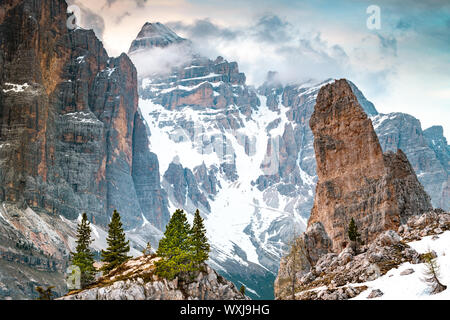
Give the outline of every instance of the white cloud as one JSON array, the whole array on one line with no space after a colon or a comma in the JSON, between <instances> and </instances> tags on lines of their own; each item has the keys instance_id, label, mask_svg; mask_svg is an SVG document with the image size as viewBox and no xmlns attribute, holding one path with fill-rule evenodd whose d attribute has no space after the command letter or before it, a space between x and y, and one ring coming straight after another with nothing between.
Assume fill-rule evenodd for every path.
<instances>
[{"instance_id":1,"label":"white cloud","mask_svg":"<svg viewBox=\"0 0 450 320\"><path fill-rule=\"evenodd\" d=\"M102 16L104 23L103 43L111 56L128 51L129 46L145 22L183 22L184 28L179 28L180 35L191 39L196 49L206 56L213 59L219 55L239 63L240 70L246 73L249 84L261 84L269 70L277 70L285 83L310 78L324 79L331 77L337 78L346 77L353 81L362 91L383 112L408 112L422 120L424 127L434 124L444 125L446 134L450 137L449 110L447 91L450 78L448 71L448 51L443 53L438 45L448 30L443 24L439 36L431 36L432 26L427 24L426 33L420 32L420 28L435 11L430 11L423 17L417 13L423 11L414 7L410 10L398 1L393 4L382 2L383 29L378 32L371 31L364 27L366 17L363 3L359 1L348 9L355 10L347 13L315 8L312 3L285 4L276 5L267 0L256 7L250 3L200 2L190 2L184 0L150 1L120 0L108 5L106 1L71 0L81 3L93 13ZM171 62L182 63L184 56L175 50L166 55L156 52L154 62L146 62L150 71L162 68ZM440 6L445 2L436 0L437 15L446 11ZM360 8L361 16L355 16ZM136 63L141 63L139 58L135 58Z\"/></svg>"},{"instance_id":2,"label":"white cloud","mask_svg":"<svg viewBox=\"0 0 450 320\"><path fill-rule=\"evenodd\" d=\"M164 48L155 47L149 50L144 50L133 52L130 57L137 69L141 72L140 77L145 77L152 74L161 74L170 71L171 68L180 66L189 61L191 57L191 50L189 45L184 43L177 44Z\"/></svg>"}]
</instances>

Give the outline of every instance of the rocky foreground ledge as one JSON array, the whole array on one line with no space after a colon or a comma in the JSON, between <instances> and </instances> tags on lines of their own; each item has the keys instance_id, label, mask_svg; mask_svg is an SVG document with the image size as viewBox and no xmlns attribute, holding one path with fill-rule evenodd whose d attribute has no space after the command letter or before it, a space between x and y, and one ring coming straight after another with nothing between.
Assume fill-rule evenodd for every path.
<instances>
[{"instance_id":1,"label":"rocky foreground ledge","mask_svg":"<svg viewBox=\"0 0 450 320\"><path fill-rule=\"evenodd\" d=\"M403 263L418 264L424 262L424 258L407 243L431 234L439 235L450 228L450 215L440 210L433 210L429 196L419 181L411 164L402 150L383 152L372 122L360 104L348 81L341 79L322 87L319 92L310 122L310 126L314 136L314 148L316 157L318 178L314 203L306 231L297 238L289 255L281 260L279 272L274 287L275 299L347 299L355 297L367 289L365 283L375 280ZM349 239L349 228L353 221L360 232L359 242L365 246L354 247L353 239Z\"/></svg>"},{"instance_id":2,"label":"rocky foreground ledge","mask_svg":"<svg viewBox=\"0 0 450 320\"><path fill-rule=\"evenodd\" d=\"M450 214L437 209L418 216L412 216L396 230L388 230L382 233L372 242L359 248L356 254L350 246L338 254L333 252L319 255L317 262L313 265L296 274L295 287L295 299L302 300L343 300L353 298L369 288L363 284L385 275L390 270L398 267L402 264L408 262L414 265L424 262L424 253L420 254L410 246L409 242L421 240L423 237L430 236L438 237L445 232L450 230ZM291 286L286 284L292 282L288 271L292 262L291 257L287 257L282 260L279 274L275 283L275 293L277 299L292 299L292 293ZM309 228L305 235L316 238L317 243L324 242L328 235L320 233L320 228ZM307 249L313 251L312 247Z\"/></svg>"},{"instance_id":3,"label":"rocky foreground ledge","mask_svg":"<svg viewBox=\"0 0 450 320\"><path fill-rule=\"evenodd\" d=\"M94 284L90 287L81 291L73 291L58 300L249 300L251 299L240 293L233 283L216 273L213 269L205 264L203 270L191 276L176 278L171 281L160 278L154 274L155 268L154 263L161 258L149 255L132 259L115 269L111 271L108 275L101 278Z\"/></svg>"}]
</instances>

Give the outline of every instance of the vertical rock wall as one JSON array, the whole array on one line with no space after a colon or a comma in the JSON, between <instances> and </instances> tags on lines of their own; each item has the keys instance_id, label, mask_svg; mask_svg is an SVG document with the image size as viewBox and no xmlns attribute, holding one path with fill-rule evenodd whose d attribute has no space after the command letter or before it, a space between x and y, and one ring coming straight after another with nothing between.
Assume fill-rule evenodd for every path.
<instances>
[{"instance_id":1,"label":"vertical rock wall","mask_svg":"<svg viewBox=\"0 0 450 320\"><path fill-rule=\"evenodd\" d=\"M397 229L401 220L410 215L419 214L431 209L430 199L423 189L406 157L402 151L383 153L371 121L364 112L350 86L346 80L339 80L322 88L319 93L315 109L310 121L310 125L314 136L314 145L317 163L318 180L314 204L308 224L311 225L320 221L333 242L332 247L334 251L339 251L347 245L347 229L351 218L354 218L362 234L363 241L371 241L381 232L388 229Z\"/></svg>"},{"instance_id":2,"label":"vertical rock wall","mask_svg":"<svg viewBox=\"0 0 450 320\"><path fill-rule=\"evenodd\" d=\"M62 0L23 0L2 2L0 15L0 201L20 202L38 210L73 219L83 212L87 212L97 224L106 225L110 214L115 208L121 212L126 227L133 227L143 223L143 216L163 228L168 220L167 201L160 187L157 157L148 151L148 143L141 138L145 125L138 113L137 79L136 70L130 59L124 54L117 58L110 58L92 30L79 29L69 30L66 25L67 17L67 4Z\"/></svg>"}]
</instances>

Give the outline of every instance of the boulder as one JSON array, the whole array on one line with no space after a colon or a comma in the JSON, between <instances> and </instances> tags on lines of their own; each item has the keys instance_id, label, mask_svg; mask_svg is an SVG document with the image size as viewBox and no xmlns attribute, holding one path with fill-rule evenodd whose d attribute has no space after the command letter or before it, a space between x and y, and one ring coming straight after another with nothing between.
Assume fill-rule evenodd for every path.
<instances>
[{"instance_id":1,"label":"boulder","mask_svg":"<svg viewBox=\"0 0 450 320\"><path fill-rule=\"evenodd\" d=\"M378 236L376 240L376 243L382 246L391 246L400 243L400 242L402 239L395 231L391 230L387 230Z\"/></svg>"},{"instance_id":2,"label":"boulder","mask_svg":"<svg viewBox=\"0 0 450 320\"><path fill-rule=\"evenodd\" d=\"M121 266L113 270L106 276L101 278L99 282L86 289L79 292L70 293L59 299L64 300L249 300L249 298L240 293L234 284L216 273L213 269L206 265L196 276L188 275L169 281L159 277L154 274L154 263L160 258L156 258L149 256L143 256L128 261Z\"/></svg>"},{"instance_id":3,"label":"boulder","mask_svg":"<svg viewBox=\"0 0 450 320\"><path fill-rule=\"evenodd\" d=\"M374 289L374 291L373 289L367 298L370 299L372 299L380 297L384 295L384 293L380 290L378 289Z\"/></svg>"},{"instance_id":4,"label":"boulder","mask_svg":"<svg viewBox=\"0 0 450 320\"><path fill-rule=\"evenodd\" d=\"M402 276L409 275L415 272L415 270L411 268L409 268L404 270L399 274Z\"/></svg>"}]
</instances>

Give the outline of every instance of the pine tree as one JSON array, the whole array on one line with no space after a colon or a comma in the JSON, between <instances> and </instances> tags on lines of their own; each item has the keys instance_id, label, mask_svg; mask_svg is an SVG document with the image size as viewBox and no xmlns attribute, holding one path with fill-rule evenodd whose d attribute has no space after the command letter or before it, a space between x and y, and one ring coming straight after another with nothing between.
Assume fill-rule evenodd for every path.
<instances>
[{"instance_id":1,"label":"pine tree","mask_svg":"<svg viewBox=\"0 0 450 320\"><path fill-rule=\"evenodd\" d=\"M194 216L193 225L191 231L191 242L193 247L194 253L193 251L194 256L193 258L194 262L197 266L203 263L208 260L209 256L210 246L207 239L206 234L206 229L204 225L203 219L200 215L199 209L197 209Z\"/></svg>"},{"instance_id":2,"label":"pine tree","mask_svg":"<svg viewBox=\"0 0 450 320\"><path fill-rule=\"evenodd\" d=\"M357 248L357 244L360 240L360 235L358 232L358 230L355 222L353 218L351 218L351 219L348 230L348 236L353 245L353 249L355 252L356 254Z\"/></svg>"},{"instance_id":3,"label":"pine tree","mask_svg":"<svg viewBox=\"0 0 450 320\"><path fill-rule=\"evenodd\" d=\"M156 262L156 274L167 279L171 280L181 273L185 273L196 270L195 269L193 258L193 250L191 238L191 230L184 211L178 209L172 216L166 228L163 238L160 240L157 255L163 259Z\"/></svg>"},{"instance_id":4,"label":"pine tree","mask_svg":"<svg viewBox=\"0 0 450 320\"><path fill-rule=\"evenodd\" d=\"M36 286L36 291L38 292L39 296L37 299L38 300L52 300L52 299L54 295L52 291L52 290L54 287L55 286L51 286L44 290L42 287L38 286L37 288Z\"/></svg>"},{"instance_id":5,"label":"pine tree","mask_svg":"<svg viewBox=\"0 0 450 320\"><path fill-rule=\"evenodd\" d=\"M287 267L287 271L288 279L290 282L290 289L291 299L294 300L296 299L295 292L296 294L297 277L298 273L305 270L311 266L312 262L306 247L304 240L302 236L295 238L295 230L294 232L294 238L290 242L290 250L286 258L288 262Z\"/></svg>"},{"instance_id":6,"label":"pine tree","mask_svg":"<svg viewBox=\"0 0 450 320\"><path fill-rule=\"evenodd\" d=\"M441 283L439 279L440 274L439 270L440 268L435 257L431 251L430 251L423 255L423 259L425 260L426 271L425 272L426 278L423 280L430 286L431 290L431 294L436 294L441 292L447 289L447 286Z\"/></svg>"},{"instance_id":7,"label":"pine tree","mask_svg":"<svg viewBox=\"0 0 450 320\"><path fill-rule=\"evenodd\" d=\"M126 261L130 258L127 254L130 250L129 241L126 241L125 233L122 227L122 223L120 217L120 215L115 209L109 226L107 239L108 247L107 249L101 251L102 261L105 262L104 266L101 268L104 274L108 273L113 269L120 265Z\"/></svg>"},{"instance_id":8,"label":"pine tree","mask_svg":"<svg viewBox=\"0 0 450 320\"><path fill-rule=\"evenodd\" d=\"M84 288L90 284L94 281L95 277L96 270L94 266L94 255L91 251L89 247L93 240L91 237L91 233L90 222L88 221L86 213L83 213L81 222L77 228L77 242L76 252L72 254L72 265L79 267L81 275L80 282L82 288Z\"/></svg>"},{"instance_id":9,"label":"pine tree","mask_svg":"<svg viewBox=\"0 0 450 320\"><path fill-rule=\"evenodd\" d=\"M240 290L239 290L242 295L246 295L245 294L246 289L244 285L243 284L240 288Z\"/></svg>"}]
</instances>

